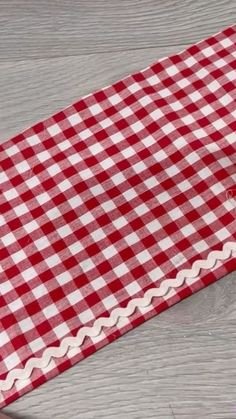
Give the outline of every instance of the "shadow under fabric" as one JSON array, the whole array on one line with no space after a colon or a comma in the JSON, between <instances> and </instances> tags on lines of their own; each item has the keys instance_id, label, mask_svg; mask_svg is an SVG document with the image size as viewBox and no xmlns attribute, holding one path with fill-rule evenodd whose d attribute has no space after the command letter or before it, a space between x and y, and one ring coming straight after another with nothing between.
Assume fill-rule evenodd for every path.
<instances>
[{"instance_id":1,"label":"shadow under fabric","mask_svg":"<svg viewBox=\"0 0 236 419\"><path fill-rule=\"evenodd\" d=\"M46 120L39 123L0 146L0 389L2 407L61 372L151 317L236 269L236 101L236 25L193 46L178 54L160 60L149 67L88 96Z\"/></svg>"}]
</instances>

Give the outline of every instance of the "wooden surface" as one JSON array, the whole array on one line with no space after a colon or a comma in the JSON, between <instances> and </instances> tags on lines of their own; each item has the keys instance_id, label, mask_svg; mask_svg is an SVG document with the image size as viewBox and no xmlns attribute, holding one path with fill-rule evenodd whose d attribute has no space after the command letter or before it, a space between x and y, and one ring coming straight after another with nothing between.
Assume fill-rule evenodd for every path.
<instances>
[{"instance_id":1,"label":"wooden surface","mask_svg":"<svg viewBox=\"0 0 236 419\"><path fill-rule=\"evenodd\" d=\"M86 0L82 1L16 0L0 0L0 137L3 141L30 125L77 100L80 96L142 68L158 58L181 50L187 45L216 32L236 21L236 0L164 0ZM204 418L225 419L236 419L236 277L234 273L156 317L61 375L15 402L4 411L16 419L196 419Z\"/></svg>"}]
</instances>

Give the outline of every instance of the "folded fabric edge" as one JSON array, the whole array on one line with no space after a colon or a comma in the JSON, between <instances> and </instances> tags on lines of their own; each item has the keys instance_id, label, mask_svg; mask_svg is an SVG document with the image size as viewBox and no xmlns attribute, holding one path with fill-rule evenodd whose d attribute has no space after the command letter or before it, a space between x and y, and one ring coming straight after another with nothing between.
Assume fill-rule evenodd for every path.
<instances>
[{"instance_id":1,"label":"folded fabric edge","mask_svg":"<svg viewBox=\"0 0 236 419\"><path fill-rule=\"evenodd\" d=\"M7 380L3 382L8 384L8 385L7 389L1 389L1 381L0 384L0 407L2 407L7 404L19 397L20 396L9 397L5 394L2 394L2 401L1 398L1 390L4 393L8 391L18 382L22 381L22 388L20 389L20 393L22 394L26 392L28 390L23 389L23 384L24 380L28 380L25 378L18 378L17 373L15 378L14 374L16 373L14 373L10 378L11 382L7 376ZM34 369L40 368L41 370L46 371L52 358L55 357L60 357L56 355L64 356L59 353L60 349L66 350L66 344L70 344L67 340L65 344L64 344L59 348L47 348L44 352L48 351L47 356L47 360L49 360L49 363L45 366L47 367L41 366L43 367L34 366L34 364L33 360L37 360L37 358L32 358L28 361L33 363L29 365L31 373L28 377L29 378L32 374ZM29 128L25 131L26 133L29 129L30 131L32 130L36 132L37 130L41 131L45 129L44 122L44 121L43 121L30 128ZM22 134L21 133L19 136L17 136L10 140L7 141L11 143L18 142L23 138ZM235 251L235 243L229 242L231 243L229 244L233 244L233 249L231 253L225 258L221 253L222 259L223 260L228 260ZM220 34L227 34L227 31L231 29L234 25L222 31L221 31L214 35L213 35L207 39L209 39ZM39 378L37 382L36 382L32 380L34 383L34 387L41 384L47 379L41 377L41 381ZM94 335L98 337L102 332L103 327L113 327L110 325L103 324L98 324L98 326L102 328L101 329L98 335ZM187 284L186 285L191 282L191 278L187 277L183 279L182 286L185 282ZM184 51L188 51L191 46L190 46L184 50L173 55L173 56L178 55L184 52ZM167 288L168 288L165 295L164 293L165 298L168 298L168 296L171 291L167 286ZM56 349L58 351L55 356L52 352L48 352L52 350ZM205 266L200 267L199 272L200 270L201 269L211 269L214 265L209 268L205 267ZM81 334L80 339L80 345L84 344L81 340L83 336ZM74 342L70 342L73 344L68 346L67 351L69 347L73 347ZM13 370L9 372L9 374L13 373L15 371L20 371L18 370ZM107 86L102 89L98 90L100 91L104 91L108 86ZM149 298L156 298L155 297L155 295L151 296L150 294ZM138 306L135 306L136 307L132 307L134 312ZM158 60L158 62L162 61L167 57L165 57L160 60ZM127 310L129 309L128 305L125 309L120 309L123 310ZM196 45L200 44L204 41L199 41ZM209 253L209 257L210 259L210 257L214 251ZM83 339L87 336L93 336L92 334L91 335L87 334L88 335L85 335ZM90 96L90 94L88 95L83 97L83 99ZM6 141L2 146L4 147L7 143ZM98 319L94 321L96 322L101 320L102 319ZM116 337L110 339L110 341L114 340ZM53 376L57 375L56 371L54 374L53 372ZM94 326L90 328L87 329L92 329L93 329L95 325L95 322ZM170 282L170 278L165 280ZM154 288L155 292L159 288ZM80 103L82 99L77 102L75 103ZM130 76L126 76L124 79L131 76L130 74ZM207 260L202 261L202 262L206 262L208 259L207 257ZM45 122L49 120L45 118ZM230 198L232 198L231 193L229 197ZM224 250L220 251L217 251L222 253ZM114 322L113 326L115 325L117 326L116 322L115 324ZM136 301L133 301L134 306ZM140 305L140 307L145 307L145 306ZM58 112L54 114L57 116ZM225 243L225 245L228 245L229 243ZM197 278L196 277L196 276L193 278L192 276L192 279ZM10 388L9 385L10 381L11 383ZM106 318L106 320L107 321L110 319ZM144 69L140 71L145 71L145 69ZM177 287L173 287L172 290ZM142 297L146 299L146 296ZM91 330L90 330L89 334L90 333L92 333ZM100 346L104 346L106 344L104 344ZM65 356L66 352L63 352ZM19 370L21 371L25 371L25 369L23 370ZM146 307L147 308L150 306L148 305ZM91 352L89 353L93 352L95 351L89 351ZM46 359L44 356L42 358ZM175 280L171 280L172 281L175 281L177 278ZM67 107L69 108L71 105ZM1 150L1 146L0 144L0 148ZM201 262L201 261L197 261L197 262ZM119 318L121 317L123 316L119 316ZM146 67L149 68L150 66ZM202 288L201 286L199 289ZM184 295L183 298L185 298ZM78 337L74 338L77 339L77 338ZM221 259L217 259L220 260L221 260ZM216 264L216 259L215 262ZM117 317L117 312L116 315ZM105 318L101 318L104 319L105 319ZM118 322L118 317L117 320ZM67 339L69 338L64 338ZM5 396L5 401L4 399Z\"/></svg>"},{"instance_id":2,"label":"folded fabric edge","mask_svg":"<svg viewBox=\"0 0 236 419\"><path fill-rule=\"evenodd\" d=\"M236 242L227 242L222 245L222 250L213 250L208 254L207 259L197 260L194 262L191 269L184 269L178 272L176 278L172 279L166 279L162 282L161 286L148 289L142 298L135 298L131 300L125 308L117 308L112 311L110 317L103 317L96 319L93 326L89 327L85 326L80 329L76 337L65 337L61 342L60 347L50 347L46 348L41 358L30 358L23 369L14 369L9 372L6 379L0 381L0 403L4 403L4 392L11 390L14 385L19 381L24 381L31 377L34 369L46 370L53 358L61 358L65 356L71 348L79 348L83 343L86 337L98 337L102 334L103 328L110 328L118 325L120 318L128 318L138 309L146 308L152 310L151 302L156 297L165 297L166 300L171 297L174 290L181 287L185 284L188 286L193 284L199 279L199 275L202 269L207 270L212 270L218 261L225 261L236 256Z\"/></svg>"},{"instance_id":3,"label":"folded fabric edge","mask_svg":"<svg viewBox=\"0 0 236 419\"><path fill-rule=\"evenodd\" d=\"M65 111L73 107L77 109L82 105L83 100L86 100L90 97L95 96L101 92L104 92L111 87L116 85L125 80L136 75L136 73L143 73L150 68L154 67L158 63L174 57L179 56L189 51L194 47L199 46L206 41L222 35L222 37L226 36L230 36L235 29L236 24L231 24L233 25L228 26L213 34L206 38L202 39L195 43L190 44L188 47L169 56L164 56L152 62L147 66L136 72L133 72L125 75L120 79L113 82L105 86L100 87L94 91L82 96L79 100L69 105L54 113L50 117L46 117L40 121L37 122L29 127L27 127L19 134L5 140L0 144L0 152L2 147L7 147L12 143L17 143L24 139L24 135L25 136L31 133L39 134L41 132L45 129L45 123L50 119L55 119L60 113Z\"/></svg>"}]
</instances>

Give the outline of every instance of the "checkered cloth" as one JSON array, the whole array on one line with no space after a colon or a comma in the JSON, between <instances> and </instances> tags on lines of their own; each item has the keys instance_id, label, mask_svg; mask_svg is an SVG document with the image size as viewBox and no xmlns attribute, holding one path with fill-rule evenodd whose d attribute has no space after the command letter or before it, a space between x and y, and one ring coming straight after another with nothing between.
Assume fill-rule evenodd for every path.
<instances>
[{"instance_id":1,"label":"checkered cloth","mask_svg":"<svg viewBox=\"0 0 236 419\"><path fill-rule=\"evenodd\" d=\"M67 368L144 321L236 268L235 255L232 247L236 238L235 206L236 164L236 72L236 25L173 56L162 59L145 69L82 99L76 103L3 144L0 149L0 367L0 387L3 406Z\"/></svg>"}]
</instances>

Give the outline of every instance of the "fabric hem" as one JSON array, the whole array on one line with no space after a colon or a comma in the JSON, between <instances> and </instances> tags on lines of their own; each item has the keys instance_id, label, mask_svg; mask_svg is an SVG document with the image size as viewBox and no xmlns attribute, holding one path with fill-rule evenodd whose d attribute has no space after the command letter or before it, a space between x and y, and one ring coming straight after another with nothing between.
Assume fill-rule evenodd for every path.
<instances>
[{"instance_id":1,"label":"fabric hem","mask_svg":"<svg viewBox=\"0 0 236 419\"><path fill-rule=\"evenodd\" d=\"M30 358L23 369L14 369L9 372L5 380L0 381L0 403L3 402L3 392L11 390L17 381L29 379L35 369L45 370L49 365L52 359L62 358L66 356L69 350L81 347L86 337L95 338L102 334L104 328L109 328L116 327L122 318L129 319L137 309L151 311L153 307L152 300L157 297L161 297L167 299L173 296L173 291L185 285L189 286L198 281L201 269L211 270L218 261L226 260L232 257L234 252L236 252L236 242L227 242L223 245L222 250L214 250L209 253L207 259L197 260L193 263L192 268L179 271L175 279L167 279L162 282L160 286L148 289L142 298L135 298L130 301L125 308L115 308L111 313L109 317L101 317L96 319L92 327L85 326L80 329L75 337L65 337L61 342L60 347L50 347L46 348L41 358Z\"/></svg>"}]
</instances>

